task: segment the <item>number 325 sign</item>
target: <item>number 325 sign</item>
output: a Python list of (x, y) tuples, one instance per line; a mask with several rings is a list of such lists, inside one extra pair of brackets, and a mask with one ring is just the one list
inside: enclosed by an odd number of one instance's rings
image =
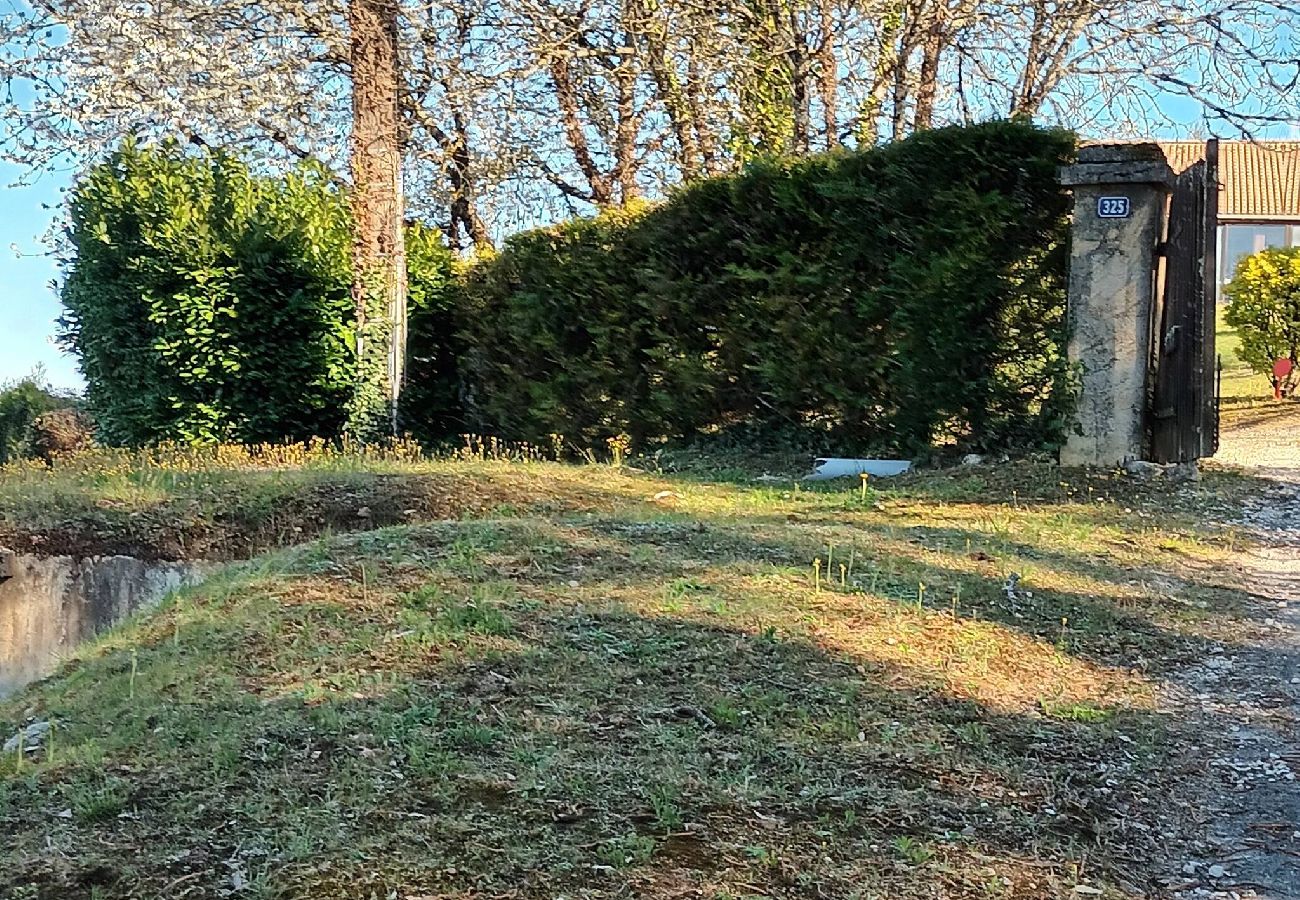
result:
[(1112, 196), (1110, 197), (1099, 197), (1097, 201), (1097, 213), (1100, 218), (1109, 218), (1115, 219), (1131, 217), (1130, 198), (1122, 196)]

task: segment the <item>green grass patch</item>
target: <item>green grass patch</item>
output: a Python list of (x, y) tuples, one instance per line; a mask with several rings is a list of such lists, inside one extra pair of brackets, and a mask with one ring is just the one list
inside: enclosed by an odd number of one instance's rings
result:
[[(1235, 533), (1212, 523), (1230, 519), (1250, 480), (1214, 473), (1198, 484), (1138, 483), (1115, 472), (1064, 472), (1044, 462), (914, 475), (875, 485), (866, 504), (856, 483), (781, 486), (646, 474), (604, 467), (450, 461), (405, 464), (404, 472), (344, 472), (340, 486), (367, 480), (372, 515), (423, 490), (455, 499), (459, 520), (436, 513), (368, 532), (323, 534), (234, 567), (94, 642), (56, 676), (0, 704), (0, 734), (32, 718), (57, 722), (56, 747), (0, 760), (0, 897), (219, 896), (234, 888), (287, 898), (530, 896), (704, 896), (984, 897), (993, 883), (1009, 898), (1069, 897), (1080, 869), (1122, 898), (1134, 859), (1157, 859), (1170, 811), (1142, 800), (1173, 789), (1171, 759), (1183, 737), (1157, 709), (1155, 678), (1166, 668), (1248, 635), (1244, 596), (1226, 563)], [(473, 497), (507, 492), (512, 514), (493, 518)], [(83, 484), (80, 505), (94, 507), (97, 489)], [(188, 502), (178, 486), (167, 510)]]

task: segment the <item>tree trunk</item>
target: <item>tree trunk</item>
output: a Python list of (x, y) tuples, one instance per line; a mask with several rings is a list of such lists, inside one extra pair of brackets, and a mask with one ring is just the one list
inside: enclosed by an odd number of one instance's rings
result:
[(487, 227), (479, 214), (472, 189), (468, 123), (462, 112), (458, 108), (453, 114), (453, 124), (455, 131), (455, 144), (450, 155), (448, 171), (452, 194), (451, 215), (453, 236), (460, 230), (467, 237), (475, 251), (491, 250), (493, 246)]
[(689, 182), (698, 177), (703, 169), (700, 147), (693, 126), (690, 109), (667, 49), (667, 29), (663, 23), (655, 21), (649, 0), (642, 0), (637, 9), (639, 28), (645, 40), (647, 64), (654, 79), (658, 95), (664, 105), (678, 147), (677, 160), (683, 182)]
[[(353, 293), (357, 323), (357, 350), (360, 379), (359, 392), (373, 391), (377, 386), (369, 379), (387, 370), (380, 396), (359, 398), (352, 428), (363, 429), (382, 413), (387, 415), (390, 429), (396, 434), (396, 410), (404, 375), (406, 332), (406, 270), (399, 117), (398, 0), (349, 0), (353, 126), (351, 138), (352, 205), (355, 229), (353, 251)], [(388, 347), (374, 345), (377, 331), (370, 320), (378, 309), (389, 317)], [(378, 362), (386, 355), (386, 366)]]
[(583, 124), (579, 97), (566, 56), (556, 54), (550, 61), (549, 70), (560, 113), (562, 126), (579, 169), (588, 183), (591, 202), (602, 209), (613, 205), (613, 185), (601, 171), (591, 151)]
[(932, 126), (938, 87), (938, 79), (941, 56), (946, 44), (946, 34), (945, 9), (938, 5), (934, 12), (934, 19), (926, 31), (921, 50), (922, 56), (917, 89), (913, 128), (914, 132), (924, 130)]
[(640, 124), (635, 107), (635, 75), (626, 64), (615, 76), (617, 105), (617, 116), (615, 142), (615, 164), (612, 176), (619, 186), (619, 204), (625, 206), (638, 197), (640, 192), (637, 180), (636, 140)]
[(786, 24), (788, 31), (786, 37), (788, 60), (787, 67), (790, 79), (793, 133), (793, 148), (796, 153), (807, 153), (811, 149), (810, 130), (810, 100), (808, 86), (809, 65), (805, 30), (801, 26), (796, 8), (792, 4), (787, 13)]
[(823, 109), (823, 129), (825, 133), (825, 148), (829, 150), (836, 148), (840, 144), (837, 105), (839, 92), (838, 83), (838, 63), (835, 52), (835, 28), (834, 13), (828, 0), (820, 0), (819, 5), (821, 40), (818, 50), (819, 69), (818, 76), (818, 90)]

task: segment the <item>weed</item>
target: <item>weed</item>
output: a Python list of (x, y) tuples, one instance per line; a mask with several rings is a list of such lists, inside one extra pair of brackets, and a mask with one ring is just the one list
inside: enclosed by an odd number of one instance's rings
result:
[(893, 840), (892, 845), (897, 854), (913, 866), (922, 866), (929, 862), (934, 856), (934, 851), (924, 843), (908, 835), (900, 835)]
[(604, 841), (597, 849), (597, 855), (600, 861), (611, 868), (621, 869), (644, 864), (651, 860), (657, 845), (653, 838), (640, 835), (634, 832), (629, 832), (621, 836)]
[(490, 749), (500, 740), (501, 734), (498, 730), (488, 726), (476, 723), (470, 723), (449, 727), (444, 734), (445, 742), (453, 747), (464, 750), (480, 751)]
[(980, 722), (968, 722), (960, 724), (954, 730), (959, 740), (966, 745), (980, 748), (988, 746), (991, 740), (991, 734), (987, 725)]
[(400, 601), (406, 608), (423, 612), (433, 612), (444, 607), (449, 599), (446, 591), (439, 583), (430, 582), (412, 591), (400, 595)]
[(511, 622), (504, 612), (496, 605), (507, 592), (500, 587), (476, 586), (469, 597), (463, 600), (446, 600), (437, 614), (437, 621), (452, 636), (471, 634), (498, 636), (510, 635), (512, 629)]
[(125, 810), (128, 798), (127, 787), (124, 781), (113, 778), (98, 778), (88, 783), (76, 783), (68, 787), (67, 797), (73, 817), (78, 821), (84, 823), (97, 823), (115, 818)]
[(739, 728), (743, 719), (743, 711), (725, 698), (714, 702), (708, 707), (707, 715), (719, 728), (733, 730)]
[(1040, 700), (1042, 711), (1050, 717), (1067, 721), (1090, 724), (1104, 722), (1112, 718), (1114, 714), (1113, 710), (1104, 709), (1088, 703), (1060, 703)]
[(684, 822), (682, 812), (680, 808), (680, 799), (677, 792), (663, 785), (658, 785), (650, 790), (649, 799), (657, 828), (665, 832), (674, 832), (680, 830)]
[(405, 744), (407, 770), (411, 775), (428, 779), (442, 779), (453, 773), (458, 768), (456, 756), (433, 742), (423, 738), (413, 738)]

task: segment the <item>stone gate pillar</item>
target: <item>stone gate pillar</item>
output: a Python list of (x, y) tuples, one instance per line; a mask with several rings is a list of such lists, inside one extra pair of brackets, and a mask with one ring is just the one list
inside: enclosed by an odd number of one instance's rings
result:
[(1175, 176), (1159, 147), (1149, 142), (1083, 146), (1076, 164), (1061, 169), (1061, 183), (1074, 191), (1074, 210), (1068, 290), (1069, 341), (1067, 357), (1081, 368), (1082, 382), (1076, 417), (1079, 433), (1071, 432), (1061, 453), (1061, 465), (1115, 465), (1144, 456), (1149, 361), (1156, 280), (1156, 252), (1163, 235), (1166, 201)]

